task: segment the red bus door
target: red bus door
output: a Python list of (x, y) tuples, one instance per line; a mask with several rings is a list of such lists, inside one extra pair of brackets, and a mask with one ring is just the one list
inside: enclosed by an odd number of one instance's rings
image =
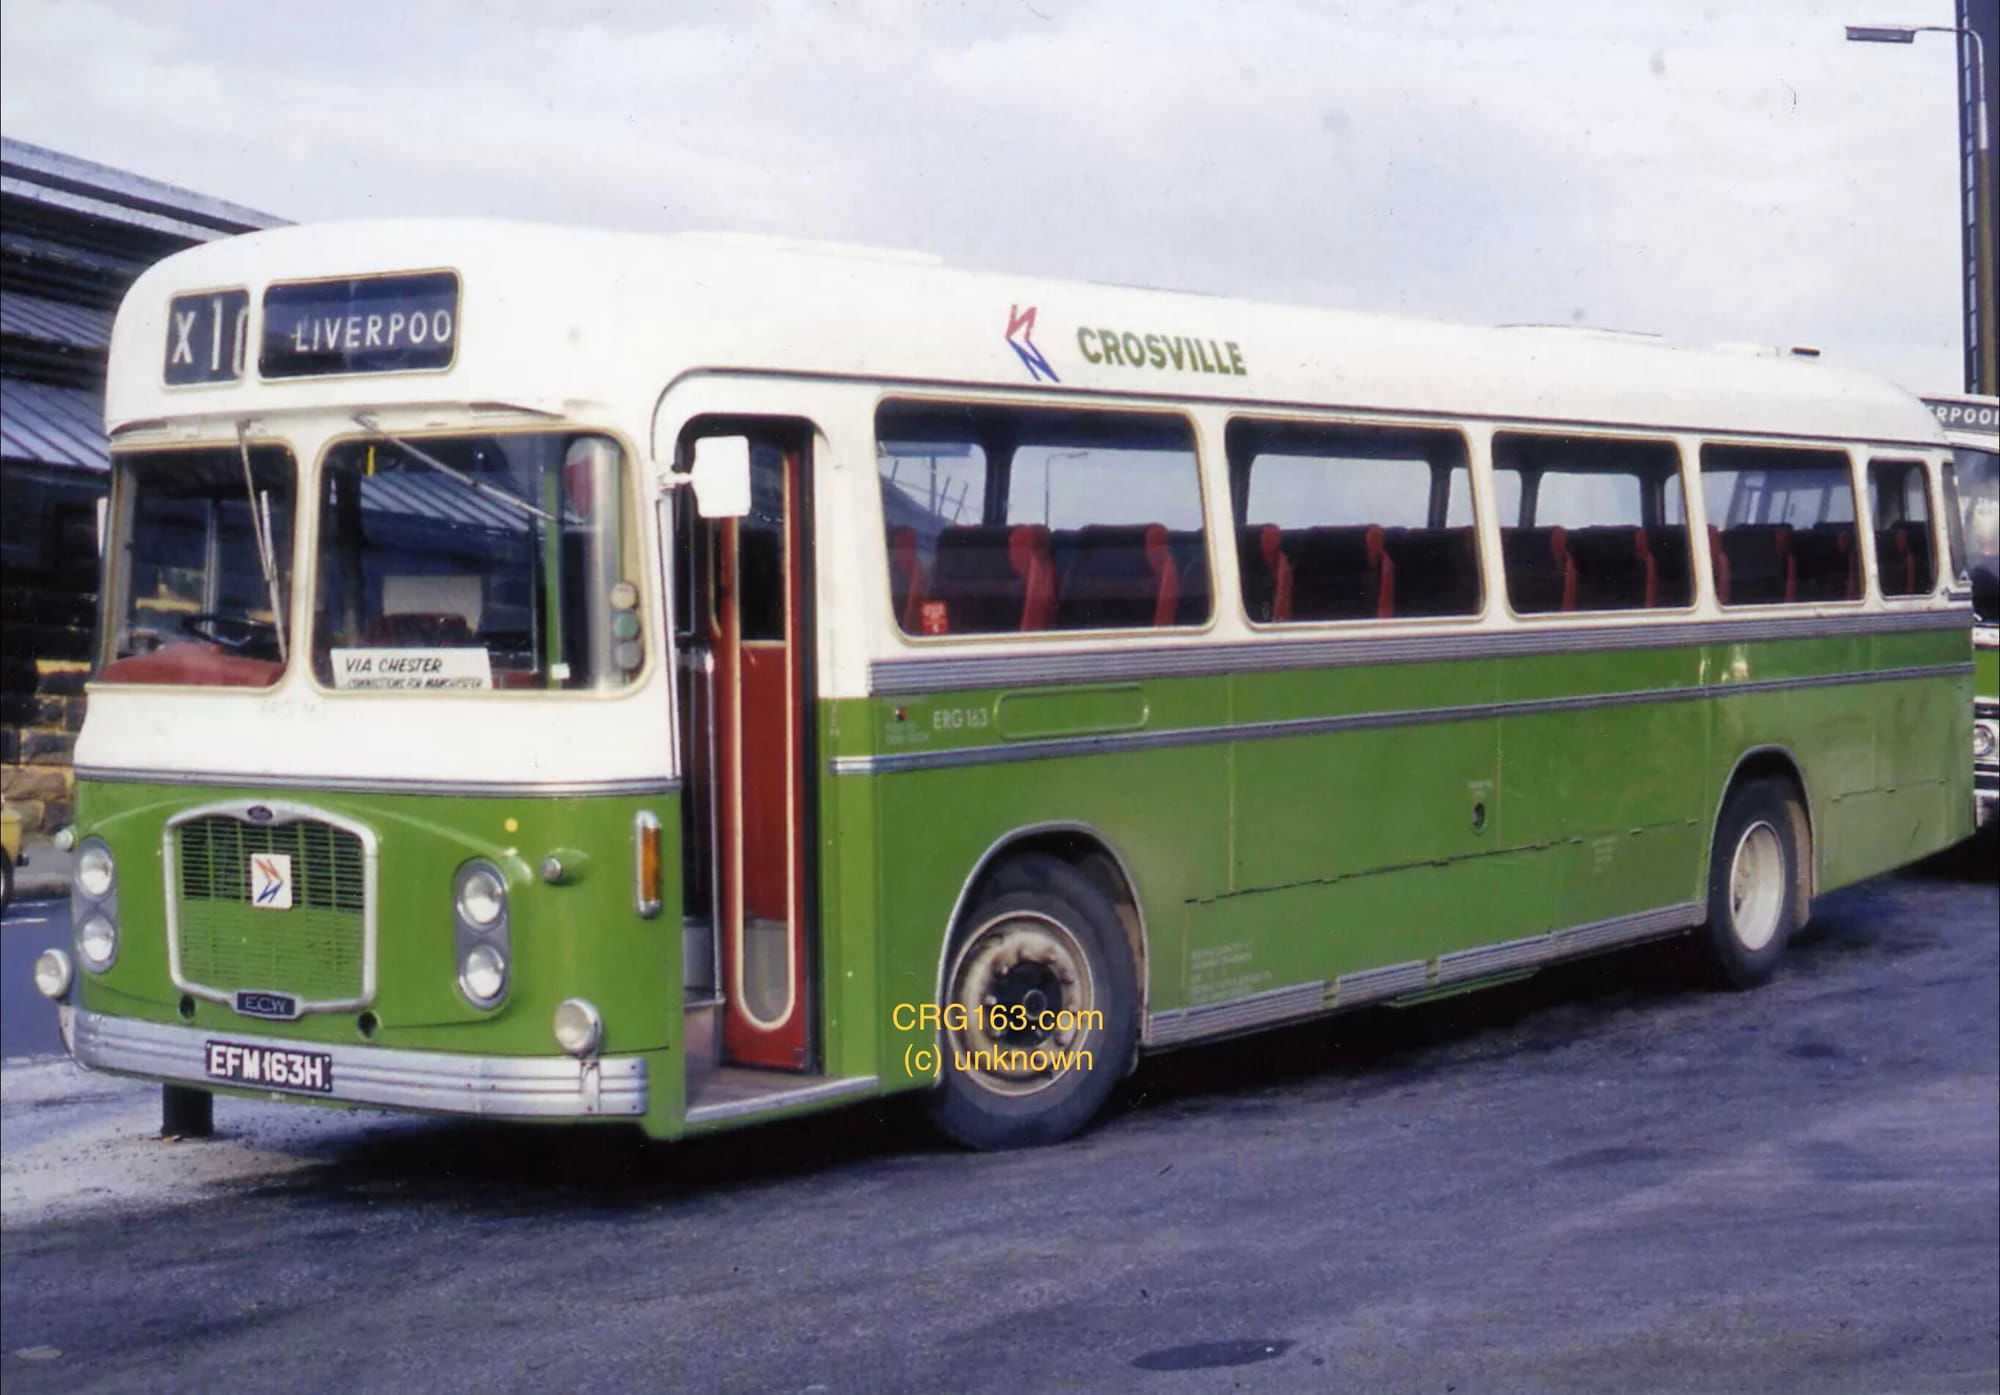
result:
[(734, 1065), (806, 1070), (813, 1065), (807, 931), (810, 838), (808, 833), (810, 646), (804, 611), (809, 589), (803, 525), (808, 434), (761, 434), (752, 430), (752, 508), (744, 518), (706, 521), (711, 601), (706, 617), (713, 667), (716, 763), (713, 771), (724, 1060)]

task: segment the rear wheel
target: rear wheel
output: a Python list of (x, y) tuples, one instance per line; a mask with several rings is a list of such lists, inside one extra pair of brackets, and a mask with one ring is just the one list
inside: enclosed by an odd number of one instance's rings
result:
[(1085, 1126), (1126, 1072), (1135, 1049), (1137, 997), (1132, 957), (1114, 906), (1090, 880), (1056, 858), (1032, 856), (1010, 863), (996, 874), (954, 938), (944, 982), (941, 1078), (929, 1108), (934, 1123), (952, 1138), (977, 1149), (1001, 1149), (1061, 1141)]
[(1759, 986), (1771, 977), (1792, 933), (1804, 922), (1807, 902), (1802, 850), (1804, 820), (1793, 791), (1781, 781), (1757, 779), (1731, 792), (1716, 827), (1710, 862), (1707, 924), (1696, 935), (1709, 976), (1720, 985), (1741, 990)]

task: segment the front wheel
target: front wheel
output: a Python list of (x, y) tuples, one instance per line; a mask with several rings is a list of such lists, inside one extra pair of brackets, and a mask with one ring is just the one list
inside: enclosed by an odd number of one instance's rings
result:
[(1792, 933), (1805, 921), (1807, 903), (1801, 846), (1804, 820), (1790, 787), (1775, 780), (1756, 780), (1731, 793), (1718, 820), (1710, 861), (1707, 922), (1696, 935), (1709, 976), (1720, 985), (1741, 990), (1759, 986), (1770, 979)]
[(1126, 1072), (1135, 1049), (1137, 996), (1131, 952), (1114, 906), (1089, 879), (1058, 859), (1031, 855), (1001, 868), (954, 938), (944, 981), (941, 1077), (929, 1110), (939, 1129), (970, 1148), (1002, 1149), (1061, 1141), (1085, 1126)]

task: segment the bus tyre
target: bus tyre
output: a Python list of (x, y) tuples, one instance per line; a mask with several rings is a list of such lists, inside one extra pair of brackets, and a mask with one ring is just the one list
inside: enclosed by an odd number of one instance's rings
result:
[(1137, 991), (1132, 955), (1115, 907), (1089, 879), (1058, 859), (1037, 855), (1013, 860), (996, 873), (952, 940), (944, 981), (939, 1085), (930, 1099), (930, 1118), (945, 1134), (971, 1148), (993, 1150), (1054, 1143), (1073, 1135), (1091, 1119), (1134, 1059)]
[(1806, 905), (1801, 853), (1803, 819), (1791, 789), (1779, 780), (1756, 780), (1732, 791), (1718, 820), (1711, 852), (1706, 923), (1696, 935), (1707, 976), (1718, 986), (1741, 990), (1760, 986), (1771, 977), (1793, 931), (1804, 922)]

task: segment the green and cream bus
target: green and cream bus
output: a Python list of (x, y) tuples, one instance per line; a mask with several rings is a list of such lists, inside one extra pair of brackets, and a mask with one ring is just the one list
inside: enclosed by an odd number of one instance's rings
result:
[(1975, 717), (1973, 737), (1974, 772), (1979, 824), (1990, 823), (2000, 802), (2000, 396), (1962, 394), (1924, 398), (1945, 430), (1954, 456), (1946, 471), (1947, 497), (1956, 495), (1956, 509), (1948, 521), (1960, 530), (1951, 543), (1963, 552), (1974, 605)]
[(106, 401), (114, 465), (99, 655), (77, 758), (73, 949), (38, 966), (78, 1062), (191, 1090), (522, 1119), (627, 1120), (664, 1139), (895, 1092), (925, 1091), (944, 1130), (978, 1147), (1056, 1140), (1083, 1125), (1141, 1053), (1376, 1003), (1406, 1003), (1514, 979), (1561, 959), (1687, 933), (1723, 984), (1762, 982), (1818, 895), (1958, 841), (1972, 827), (1970, 595), (1942, 526), (1947, 440), (1917, 398), (1801, 353), (1695, 352), (1634, 336), (1542, 327), (1472, 328), (952, 270), (921, 256), (709, 236), (663, 238), (487, 223), (393, 222), (267, 231), (178, 253), (141, 277), (116, 318)]

